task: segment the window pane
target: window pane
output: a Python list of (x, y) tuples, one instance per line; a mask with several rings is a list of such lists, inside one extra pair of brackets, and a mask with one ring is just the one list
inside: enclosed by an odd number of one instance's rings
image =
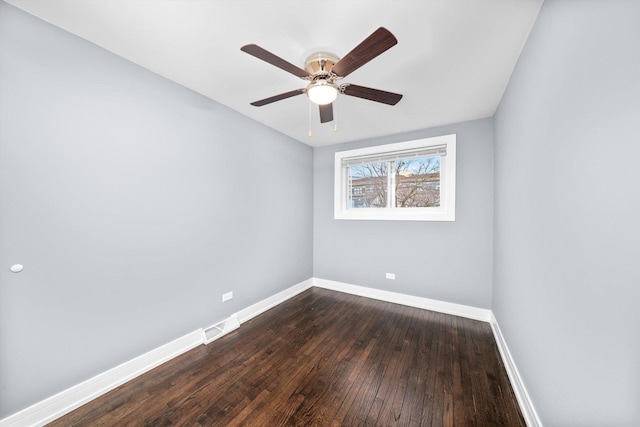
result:
[(440, 156), (431, 156), (427, 157), (397, 160), (394, 165), (396, 173), (395, 180), (395, 201), (396, 207), (440, 207)]
[(379, 162), (353, 166), (348, 168), (349, 174), (349, 208), (383, 208), (387, 206), (387, 188), (388, 162)]

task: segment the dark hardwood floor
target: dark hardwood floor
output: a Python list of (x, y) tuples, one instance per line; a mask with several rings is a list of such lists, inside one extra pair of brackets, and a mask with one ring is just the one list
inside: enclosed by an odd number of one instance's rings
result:
[(242, 325), (239, 329), (207, 346), (198, 347), (133, 380), (53, 422), (50, 426), (285, 426), (525, 426), (524, 422), (498, 352), (489, 324), (476, 321), (316, 288), (312, 288)]

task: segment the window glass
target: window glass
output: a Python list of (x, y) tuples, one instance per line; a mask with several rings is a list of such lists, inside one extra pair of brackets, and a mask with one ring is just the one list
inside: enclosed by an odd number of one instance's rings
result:
[(422, 207), (440, 207), (440, 156), (429, 157), (415, 158), (398, 160), (394, 162), (395, 178), (395, 207), (401, 208)]
[(379, 162), (375, 163), (363, 164), (349, 167), (349, 180), (350, 208), (383, 208), (387, 206), (388, 194), (387, 195), (388, 167), (388, 162)]

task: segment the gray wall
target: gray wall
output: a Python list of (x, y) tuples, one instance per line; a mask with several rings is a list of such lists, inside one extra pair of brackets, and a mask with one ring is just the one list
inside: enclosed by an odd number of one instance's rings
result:
[(495, 118), (496, 149), (495, 192), (495, 235), (493, 308), (532, 400), (545, 426), (640, 426), (640, 176), (638, 170), (640, 154), (640, 1), (547, 1), (543, 6)]
[[(0, 1), (0, 353), (0, 419), (8, 415), (189, 332), (210, 325), (247, 306), (312, 276), (312, 149)], [(221, 304), (221, 293), (234, 290), (234, 300)], [(9, 273), (10, 264), (25, 264), (21, 274)]]
[[(491, 307), (493, 176), (493, 119), (486, 119), (386, 137), (314, 149), (314, 277), (333, 280), (422, 297), (486, 308)], [(449, 134), (457, 134), (456, 222), (404, 221), (361, 221), (333, 219), (334, 152), (344, 150)], [(385, 272), (396, 273), (396, 280), (385, 279)]]

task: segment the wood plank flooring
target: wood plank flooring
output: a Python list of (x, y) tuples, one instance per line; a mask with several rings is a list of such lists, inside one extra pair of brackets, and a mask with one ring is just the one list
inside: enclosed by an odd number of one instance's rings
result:
[(51, 426), (416, 426), (525, 426), (524, 422), (498, 352), (489, 324), (481, 322), (316, 288), (312, 288), (243, 324), (239, 329), (207, 346), (198, 347), (133, 380), (53, 422)]

